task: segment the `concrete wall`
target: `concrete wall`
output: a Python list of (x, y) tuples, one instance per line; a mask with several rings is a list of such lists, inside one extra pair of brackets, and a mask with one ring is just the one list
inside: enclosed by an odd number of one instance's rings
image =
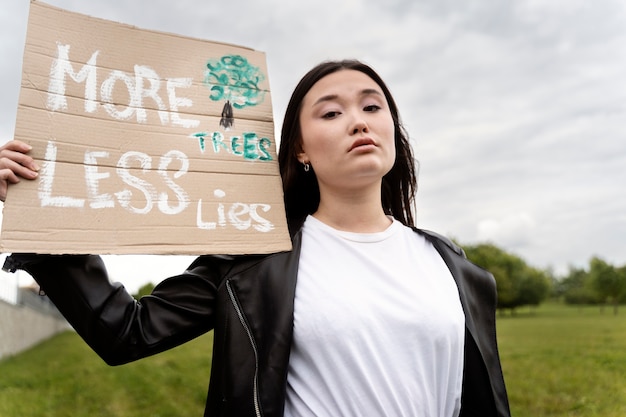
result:
[(23, 304), (14, 305), (10, 303), (0, 300), (0, 359), (16, 354), (37, 344), (49, 338), (55, 334), (71, 328), (66, 321), (59, 316), (58, 312), (41, 310), (35, 309), (30, 306)]

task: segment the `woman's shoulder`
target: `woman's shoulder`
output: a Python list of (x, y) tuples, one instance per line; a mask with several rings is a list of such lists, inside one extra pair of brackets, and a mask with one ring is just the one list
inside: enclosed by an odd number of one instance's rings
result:
[(201, 275), (206, 275), (208, 273), (222, 277), (239, 274), (249, 269), (257, 269), (263, 265), (284, 264), (292, 255), (292, 251), (287, 251), (264, 254), (224, 255), (211, 254), (199, 256), (187, 269), (187, 273), (195, 273)]
[(452, 251), (456, 254), (464, 258), (466, 258), (465, 252), (460, 246), (456, 244), (450, 239), (436, 232), (429, 230), (413, 227), (412, 229), (417, 233), (423, 236), (437, 247), (437, 246), (442, 245), (446, 248)]

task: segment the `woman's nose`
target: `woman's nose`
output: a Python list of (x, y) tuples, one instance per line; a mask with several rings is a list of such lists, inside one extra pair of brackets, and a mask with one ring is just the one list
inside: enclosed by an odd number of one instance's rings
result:
[(356, 117), (352, 129), (352, 134), (364, 133), (368, 133), (369, 129), (367, 124), (363, 118), (360, 118)]

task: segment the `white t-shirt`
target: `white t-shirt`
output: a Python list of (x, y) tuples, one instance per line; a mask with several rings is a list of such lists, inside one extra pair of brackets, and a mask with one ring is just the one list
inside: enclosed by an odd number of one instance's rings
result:
[(454, 417), (459, 415), (462, 383), (465, 322), (457, 288), (449, 270), (434, 247), (423, 237), (396, 220), (384, 232), (363, 234), (338, 231), (309, 215), (304, 225), (294, 308), (294, 336), (289, 363), (285, 417), (391, 416)]

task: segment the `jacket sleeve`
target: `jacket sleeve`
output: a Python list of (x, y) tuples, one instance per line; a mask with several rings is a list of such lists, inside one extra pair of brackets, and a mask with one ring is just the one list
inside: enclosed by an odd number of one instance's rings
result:
[(160, 352), (181, 344), (208, 331), (213, 328), (216, 291), (220, 273), (215, 259), (208, 257), (198, 258), (183, 274), (169, 278), (157, 285), (152, 294), (135, 300), (120, 283), (110, 283), (102, 258), (94, 255), (48, 255), (14, 254), (8, 258), (4, 268), (9, 270), (22, 269), (29, 273), (87, 344), (109, 365), (118, 365)]

